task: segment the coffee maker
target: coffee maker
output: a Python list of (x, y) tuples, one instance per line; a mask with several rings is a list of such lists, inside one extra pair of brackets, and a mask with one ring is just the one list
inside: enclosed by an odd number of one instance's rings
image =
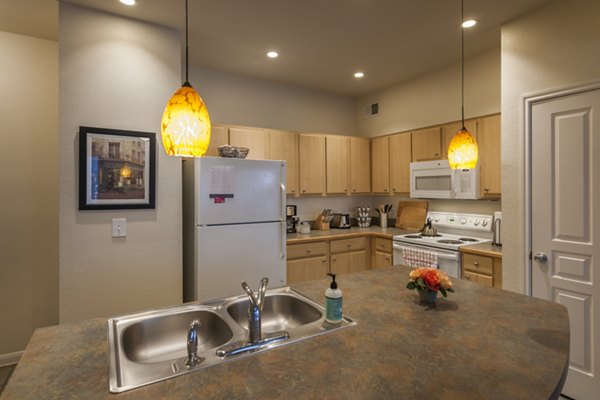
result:
[(287, 205), (286, 208), (286, 221), (287, 233), (292, 233), (296, 232), (296, 226), (299, 220), (297, 216), (297, 209), (296, 205)]

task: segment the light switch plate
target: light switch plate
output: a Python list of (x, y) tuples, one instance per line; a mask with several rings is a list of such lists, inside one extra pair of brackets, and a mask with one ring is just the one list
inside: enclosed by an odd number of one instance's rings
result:
[(127, 223), (126, 218), (115, 218), (113, 219), (112, 220), (112, 237), (123, 237), (127, 236)]

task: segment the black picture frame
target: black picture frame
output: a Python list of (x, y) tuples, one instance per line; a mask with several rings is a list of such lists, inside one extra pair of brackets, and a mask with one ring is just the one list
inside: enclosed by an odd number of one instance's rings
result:
[(80, 126), (79, 131), (79, 210), (151, 209), (155, 209), (156, 148), (156, 133)]

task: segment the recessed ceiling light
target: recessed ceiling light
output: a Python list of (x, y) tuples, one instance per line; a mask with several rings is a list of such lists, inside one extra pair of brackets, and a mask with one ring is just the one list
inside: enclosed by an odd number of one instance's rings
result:
[(128, 6), (132, 6), (136, 4), (136, 0), (120, 0), (121, 3)]
[(363, 78), (365, 74), (362, 72), (356, 72), (355, 74), (354, 72), (354, 77), (357, 78)]
[(469, 20), (465, 20), (462, 24), (462, 27), (465, 28), (470, 28), (476, 25), (477, 24), (477, 20), (473, 19), (467, 19)]
[(279, 56), (278, 52), (274, 51), (269, 51), (267, 54), (268, 57), (271, 58), (277, 58)]

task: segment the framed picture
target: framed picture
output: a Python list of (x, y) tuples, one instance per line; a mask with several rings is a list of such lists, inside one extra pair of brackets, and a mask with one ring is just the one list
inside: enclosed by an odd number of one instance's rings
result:
[(79, 210), (134, 209), (155, 208), (155, 189), (156, 135), (152, 133), (119, 130), (81, 126), (79, 133)]

